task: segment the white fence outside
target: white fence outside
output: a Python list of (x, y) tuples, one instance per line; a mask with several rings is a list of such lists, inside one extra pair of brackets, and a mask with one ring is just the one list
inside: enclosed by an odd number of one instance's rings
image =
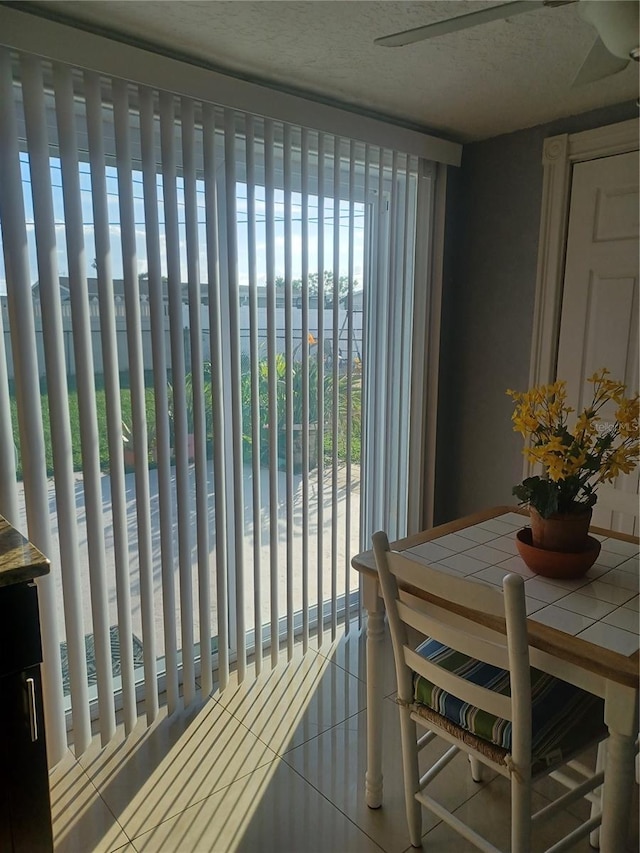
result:
[[(116, 295), (115, 300), (116, 334), (120, 372), (128, 372), (129, 364), (126, 331), (126, 316), (124, 300)], [(103, 374), (99, 303), (97, 297), (89, 300), (89, 310), (92, 334), (94, 370), (97, 375)], [(66, 301), (61, 303), (63, 334), (68, 377), (74, 377), (76, 372), (73, 342), (71, 303)], [(140, 300), (141, 334), (145, 369), (153, 370), (152, 357), (150, 308), (147, 296), (142, 296)], [(362, 293), (355, 293), (352, 315), (352, 359), (362, 359)], [(9, 381), (14, 381), (14, 368), (11, 345), (9, 315), (6, 296), (1, 296), (0, 301)], [(41, 379), (46, 375), (45, 366), (41, 302), (35, 298), (33, 304), (39, 369)], [(338, 310), (338, 327), (339, 357), (345, 360), (348, 356), (348, 310), (342, 300)], [(292, 310), (292, 334), (294, 355), (302, 340), (302, 308), (294, 295)], [(248, 304), (240, 304), (239, 322), (242, 355), (248, 355), (250, 327)], [(324, 350), (327, 356), (332, 356), (334, 312), (332, 306), (324, 310)], [(276, 310), (277, 352), (285, 352), (285, 308), (279, 304)], [(209, 327), (209, 317), (207, 305), (202, 305), (203, 350), (205, 360), (210, 360)], [(266, 352), (267, 308), (260, 304), (258, 311), (259, 342)], [(317, 307), (310, 307), (308, 322), (310, 332), (317, 338), (319, 314)], [(166, 351), (170, 352), (168, 308), (165, 304), (165, 321)], [(188, 305), (183, 303), (183, 329), (189, 329), (189, 316)]]

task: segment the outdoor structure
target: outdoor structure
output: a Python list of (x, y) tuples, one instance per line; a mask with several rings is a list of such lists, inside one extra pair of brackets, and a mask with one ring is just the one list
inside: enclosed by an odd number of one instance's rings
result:
[[(113, 282), (118, 361), (120, 371), (126, 373), (129, 369), (124, 291), (124, 280), (115, 278)], [(68, 277), (60, 276), (59, 281), (65, 356), (69, 378), (76, 377), (75, 357), (72, 338), (73, 326)], [(96, 376), (104, 373), (103, 357), (100, 339), (100, 314), (97, 279), (89, 277), (87, 281), (91, 324), (93, 359)], [(142, 275), (139, 280), (140, 292), (140, 316), (142, 349), (145, 369), (152, 370), (151, 322), (147, 278)], [(353, 292), (351, 313), (353, 326), (352, 341), (352, 358), (362, 361), (363, 290)], [(241, 285), (239, 291), (239, 331), (242, 357), (248, 357), (250, 348), (249, 331), (249, 285)], [(41, 379), (46, 374), (42, 320), (42, 310), (39, 295), (39, 286), (37, 282), (32, 287), (36, 341)], [(346, 364), (349, 346), (347, 331), (349, 309), (347, 296), (342, 296), (339, 303), (338, 322), (339, 357)], [(0, 294), (0, 307), (9, 381), (14, 380), (14, 372), (7, 298), (6, 294)], [(281, 353), (285, 351), (285, 289), (283, 283), (276, 289), (276, 324), (279, 331), (276, 337), (276, 350)], [(259, 342), (266, 356), (267, 300), (267, 285), (258, 285), (257, 290), (258, 321), (261, 332)], [(303, 301), (299, 290), (292, 297), (292, 336), (294, 350), (301, 345)], [(326, 292), (324, 313), (325, 357), (331, 359), (333, 345), (333, 299), (331, 293)], [(210, 345), (208, 301), (204, 287), (201, 298), (202, 318), (203, 352), (205, 360), (211, 360)], [(308, 328), (317, 336), (319, 322), (318, 297), (312, 294), (309, 298)], [(183, 329), (189, 334), (188, 284), (182, 284), (182, 313)], [(165, 282), (164, 287), (166, 347), (170, 348), (170, 334), (167, 286)]]

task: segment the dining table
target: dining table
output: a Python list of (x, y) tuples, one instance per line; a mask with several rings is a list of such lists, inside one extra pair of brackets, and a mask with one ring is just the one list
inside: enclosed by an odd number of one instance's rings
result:
[[(589, 534), (602, 545), (597, 560), (584, 576), (566, 581), (532, 573), (518, 553), (516, 533), (527, 526), (527, 512), (518, 507), (498, 506), (474, 513), (391, 543), (391, 548), (447, 574), (471, 578), (501, 588), (504, 576), (512, 572), (524, 576), (531, 665), (604, 699), (604, 719), (608, 728), (599, 840), (601, 853), (618, 853), (625, 849), (635, 772), (638, 731), (638, 705), (640, 649), (639, 628), (640, 544), (636, 536), (593, 527)], [(381, 665), (384, 641), (390, 642), (384, 625), (385, 610), (372, 549), (353, 556), (352, 565), (362, 576), (363, 605), (367, 613), (366, 654), (367, 700), (367, 763), (365, 791), (367, 805), (373, 809), (383, 805), (383, 708), (384, 696)]]

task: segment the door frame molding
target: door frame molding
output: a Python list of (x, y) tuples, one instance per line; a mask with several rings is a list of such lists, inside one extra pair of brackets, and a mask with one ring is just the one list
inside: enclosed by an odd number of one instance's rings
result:
[(594, 159), (638, 150), (640, 119), (630, 120), (574, 134), (564, 134), (546, 138), (543, 147), (543, 185), (530, 365), (529, 386), (552, 383), (555, 379), (556, 373), (570, 199), (572, 173), (574, 164)]

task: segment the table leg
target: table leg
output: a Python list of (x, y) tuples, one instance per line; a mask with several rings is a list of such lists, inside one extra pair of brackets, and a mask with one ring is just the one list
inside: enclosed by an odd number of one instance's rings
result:
[[(597, 754), (595, 772), (598, 773), (605, 769), (606, 765), (607, 745), (609, 740), (605, 740), (599, 743)], [(594, 794), (598, 797), (598, 801), (592, 803), (590, 817), (593, 818), (602, 813), (602, 786), (594, 790)], [(600, 845), (600, 827), (598, 827), (590, 833), (589, 842), (594, 849), (599, 849)]]
[(384, 637), (384, 604), (379, 594), (379, 588), (376, 580), (365, 576), (363, 585), (364, 605), (367, 612), (367, 637), (366, 646), (367, 668), (367, 767), (365, 781), (366, 803), (371, 808), (379, 808), (382, 803), (383, 787), (382, 764), (382, 747), (383, 733), (382, 729), (383, 695), (380, 677), (381, 663), (381, 647)]
[(609, 729), (609, 736), (607, 747), (602, 809), (602, 824), (600, 832), (600, 853), (618, 853), (625, 849), (628, 832), (632, 793), (635, 771), (635, 742), (638, 728), (637, 705), (638, 697), (637, 692), (631, 688), (609, 682), (607, 686), (605, 705), (605, 721)]

